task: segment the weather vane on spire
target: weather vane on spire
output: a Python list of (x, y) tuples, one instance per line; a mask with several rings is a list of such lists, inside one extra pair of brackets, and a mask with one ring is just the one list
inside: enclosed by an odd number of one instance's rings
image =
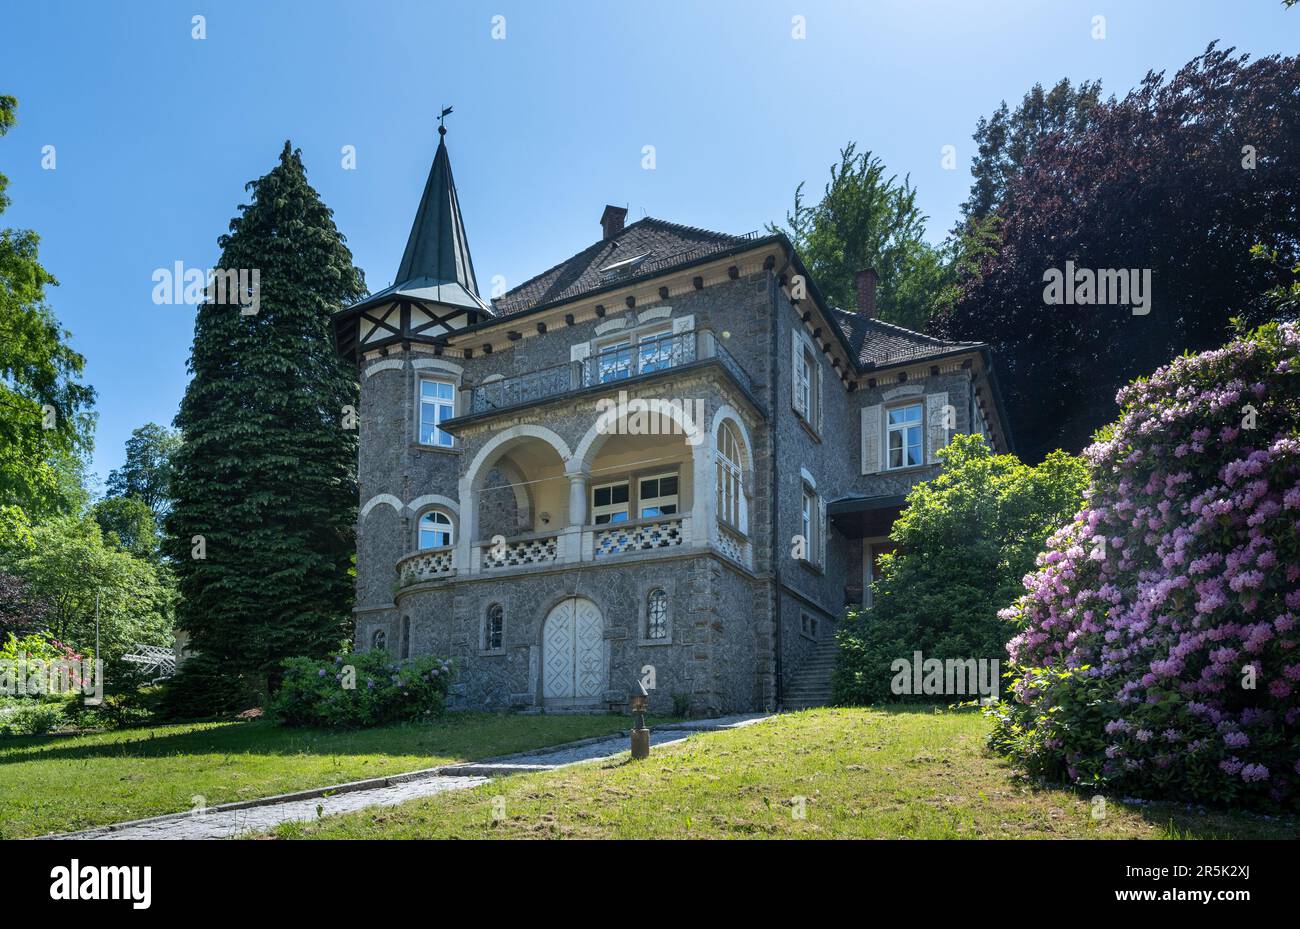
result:
[(445, 135), (446, 131), (444, 124), (445, 117), (453, 112), (453, 108), (450, 106), (442, 108), (439, 118), (439, 127), (438, 129), (440, 136)]

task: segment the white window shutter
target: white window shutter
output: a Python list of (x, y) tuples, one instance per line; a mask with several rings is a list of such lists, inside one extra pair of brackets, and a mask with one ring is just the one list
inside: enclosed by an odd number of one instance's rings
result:
[(948, 405), (948, 395), (945, 391), (926, 395), (926, 417), (928, 430), (927, 441), (928, 451), (927, 458), (930, 463), (938, 463), (937, 451), (947, 445), (949, 440), (949, 431), (945, 422), (946, 409)]
[(812, 389), (815, 390), (817, 420), (815, 427), (819, 435), (823, 434), (823, 413), (824, 407), (823, 398), (823, 381), (822, 370), (819, 363), (811, 373), (813, 380)]
[(861, 408), (861, 446), (862, 474), (875, 474), (881, 470), (881, 443), (882, 407), (878, 404)]
[(795, 411), (806, 417), (807, 413), (805, 406), (801, 389), (800, 367), (802, 362), (801, 355), (801, 342), (798, 330), (794, 329), (792, 333), (792, 364), (791, 373), (792, 405)]
[(817, 540), (817, 547), (816, 556), (818, 565), (825, 571), (827, 563), (826, 553), (828, 537), (827, 512), (825, 499), (819, 496), (817, 500), (817, 526), (816, 530)]

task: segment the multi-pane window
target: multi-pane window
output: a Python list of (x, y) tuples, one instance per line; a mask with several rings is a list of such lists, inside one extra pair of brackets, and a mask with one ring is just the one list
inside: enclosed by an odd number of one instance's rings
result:
[(612, 523), (623, 522), (628, 519), (630, 498), (628, 481), (593, 486), (592, 495), (592, 505), (593, 523), (598, 525)]
[(740, 530), (745, 531), (742, 502), (742, 457), (741, 446), (734, 429), (729, 423), (723, 422), (718, 429), (716, 464), (718, 514), (721, 519)]
[(656, 588), (649, 593), (647, 600), (647, 627), (646, 638), (651, 639), (663, 639), (667, 637), (668, 631), (668, 595), (662, 588)]
[(820, 502), (814, 490), (805, 484), (803, 491), (801, 507), (801, 533), (804, 540), (803, 560), (813, 564), (820, 564), (824, 544)]
[(419, 440), (420, 444), (452, 447), (454, 443), (453, 435), (441, 429), (441, 423), (454, 417), (454, 399), (455, 385), (449, 381), (429, 379), (421, 379), (420, 385)]
[(815, 373), (815, 363), (810, 353), (805, 350), (798, 354), (795, 375), (796, 407), (809, 421), (813, 421), (813, 384)]
[(418, 526), (419, 537), (418, 542), (420, 549), (438, 548), (450, 546), (454, 543), (453, 527), (450, 517), (445, 513), (439, 510), (432, 510), (423, 514), (420, 518)]
[(678, 513), (678, 497), (679, 481), (677, 473), (657, 475), (640, 479), (638, 495), (639, 514), (641, 518), (651, 518)]
[(489, 651), (500, 650), (503, 646), (504, 622), (504, 610), (501, 604), (494, 603), (488, 607), (485, 619), (484, 634), (484, 648)]
[(600, 383), (626, 379), (632, 375), (632, 352), (631, 341), (623, 340), (603, 347), (597, 354), (597, 360), (598, 378)]
[(372, 636), (371, 647), (374, 650), (385, 650), (387, 642), (386, 631), (381, 629), (375, 631)]
[(888, 432), (888, 468), (898, 468), (916, 466), (923, 463), (922, 405), (917, 403), (888, 410), (887, 428)]
[(642, 336), (638, 343), (638, 373), (644, 374), (673, 367), (677, 360), (674, 356), (675, 352), (679, 352), (678, 344), (671, 332), (662, 332)]
[(812, 638), (817, 638), (818, 621), (816, 617), (807, 613), (801, 613), (801, 633)]

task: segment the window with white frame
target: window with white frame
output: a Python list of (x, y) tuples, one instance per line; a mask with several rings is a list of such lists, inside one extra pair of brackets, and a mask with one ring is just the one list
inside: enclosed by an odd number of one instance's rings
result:
[(598, 382), (603, 383), (625, 379), (632, 375), (632, 345), (630, 339), (622, 339), (599, 348), (596, 357), (598, 377)]
[(637, 373), (644, 374), (673, 367), (680, 362), (680, 340), (676, 339), (670, 330), (660, 330), (653, 332), (641, 334), (638, 339), (637, 352)]
[(646, 639), (667, 639), (668, 631), (668, 616), (669, 600), (666, 591), (661, 588), (654, 588), (647, 597), (647, 618)]
[(679, 500), (679, 479), (677, 473), (673, 472), (640, 478), (638, 489), (638, 510), (640, 518), (651, 518), (676, 514), (678, 510)]
[(483, 649), (489, 651), (496, 651), (503, 649), (504, 627), (504, 607), (498, 603), (493, 603), (488, 608), (486, 613), (484, 626)]
[(742, 446), (734, 428), (730, 423), (724, 422), (719, 425), (717, 437), (716, 472), (717, 482), (717, 502), (719, 518), (742, 532), (746, 532), (743, 498), (743, 457)]
[(803, 541), (803, 560), (810, 562), (815, 561), (815, 529), (817, 506), (815, 493), (809, 488), (805, 486), (802, 497), (801, 512), (801, 534)]
[(811, 354), (806, 348), (802, 348), (796, 355), (795, 380), (795, 408), (808, 420), (813, 422), (813, 410), (814, 384), (816, 373), (815, 362)]
[(452, 520), (448, 514), (440, 510), (430, 510), (421, 515), (418, 525), (418, 548), (425, 549), (448, 547), (454, 544), (454, 534)]
[(455, 416), (455, 383), (446, 380), (424, 378), (420, 380), (419, 408), (419, 444), (451, 448), (454, 444), (454, 439), (451, 434), (442, 430), (441, 424)]
[(629, 516), (630, 486), (627, 480), (592, 486), (592, 511), (593, 523), (598, 525), (628, 521)]
[(922, 403), (915, 403), (889, 409), (887, 413), (887, 430), (888, 468), (893, 469), (917, 466), (924, 463)]

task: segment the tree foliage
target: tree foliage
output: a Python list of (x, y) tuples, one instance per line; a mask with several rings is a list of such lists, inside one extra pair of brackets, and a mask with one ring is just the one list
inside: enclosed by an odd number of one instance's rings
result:
[[(1084, 128), (1040, 136), (1008, 181), (1001, 202), (1001, 245), (976, 274), (969, 276), (938, 329), (951, 337), (989, 342), (1000, 362), (1000, 379), (1023, 454), (1035, 461), (1052, 448), (1081, 449), (1095, 430), (1115, 416), (1114, 393), (1123, 384), (1185, 350), (1203, 350), (1223, 342), (1232, 316), (1254, 324), (1275, 315), (1266, 293), (1290, 284), (1300, 242), (1300, 58), (1272, 56), (1255, 61), (1212, 46), (1169, 79), (1152, 72), (1125, 98), (1098, 103), (1089, 110)], [(1148, 315), (1136, 315), (1125, 305), (1047, 305), (1044, 300), (1044, 274), (1052, 269), (1064, 270), (1066, 260), (1081, 268), (1151, 270), (1153, 301)], [(1273, 260), (1251, 258), (1254, 244)]]
[(830, 168), (831, 178), (824, 188), (822, 198), (812, 206), (805, 202), (802, 183), (796, 188), (793, 210), (786, 215), (787, 233), (825, 297), (841, 309), (853, 311), (857, 305), (855, 273), (871, 267), (878, 272), (877, 308), (879, 317), (913, 329), (925, 329), (937, 296), (946, 283), (946, 266), (943, 254), (924, 240), (926, 218), (916, 204), (916, 190), (905, 177), (901, 184), (894, 175), (887, 176), (883, 162), (869, 151), (859, 152), (852, 141), (840, 151), (840, 162)]
[(981, 220), (1001, 210), (1005, 203), (1008, 185), (1026, 163), (1040, 140), (1050, 135), (1061, 133), (1071, 135), (1086, 131), (1100, 98), (1100, 82), (1083, 81), (1073, 87), (1068, 79), (1063, 79), (1047, 91), (1037, 82), (1012, 112), (1004, 100), (989, 118), (980, 117), (973, 137), (977, 145), (977, 154), (972, 159), (973, 182), (969, 198), (962, 204), (962, 226)]
[(24, 579), (29, 595), (45, 605), (43, 629), (59, 640), (83, 651), (95, 649), (96, 596), (99, 600), (99, 632), (101, 655), (119, 655), (139, 644), (167, 645), (171, 640), (172, 597), (155, 567), (105, 541), (97, 523), (89, 517), (57, 516), (30, 526), (30, 544), (6, 549), (0, 568)]
[(994, 455), (980, 436), (958, 435), (939, 454), (943, 469), (936, 478), (918, 485), (908, 495), (906, 508), (893, 525), (891, 537), (898, 551), (881, 557), (881, 576), (874, 586), (873, 606), (850, 614), (839, 636), (840, 656), (833, 680), (837, 702), (858, 703), (897, 699), (890, 691), (891, 662), (920, 650), (927, 659), (1000, 659), (1012, 629), (996, 614), (1019, 594), (1022, 580), (1051, 532), (1068, 521), (1081, 506), (1088, 475), (1082, 460), (1058, 451), (1034, 468), (1009, 455)]
[(172, 508), (167, 518), (167, 549), (174, 562), (183, 597), (177, 625), (189, 632), (191, 645), (229, 675), (271, 675), (288, 655), (324, 656), (348, 634), (352, 593), (350, 574), (356, 502), (356, 433), (342, 428), (343, 407), (357, 404), (356, 374), (334, 352), (330, 313), (364, 295), (364, 280), (324, 204), (307, 180), (299, 152), (286, 144), (275, 169), (247, 186), (252, 195), (220, 240), (222, 268), (260, 271), (260, 312), (242, 316), (238, 306), (205, 303), (198, 308), (189, 367), (192, 375), (175, 422), (185, 436), (173, 459)]
[[(85, 359), (68, 345), (69, 334), (60, 327), (46, 301), (46, 288), (58, 282), (40, 263), (38, 253), (39, 236), (31, 230), (0, 229), (0, 503), (16, 504), (33, 514), (72, 511), (76, 503), (67, 500), (63, 466), (87, 452), (91, 445), (93, 389), (79, 382)], [(0, 96), (0, 137), (14, 124), (17, 101), (12, 96)], [(0, 214), (8, 206), (7, 179), (0, 173)]]
[(112, 470), (107, 481), (106, 490), (108, 497), (131, 498), (141, 501), (148, 507), (160, 524), (171, 506), (170, 487), (172, 471), (172, 458), (181, 444), (180, 432), (151, 422), (132, 431), (125, 447), (125, 461), (121, 468)]

